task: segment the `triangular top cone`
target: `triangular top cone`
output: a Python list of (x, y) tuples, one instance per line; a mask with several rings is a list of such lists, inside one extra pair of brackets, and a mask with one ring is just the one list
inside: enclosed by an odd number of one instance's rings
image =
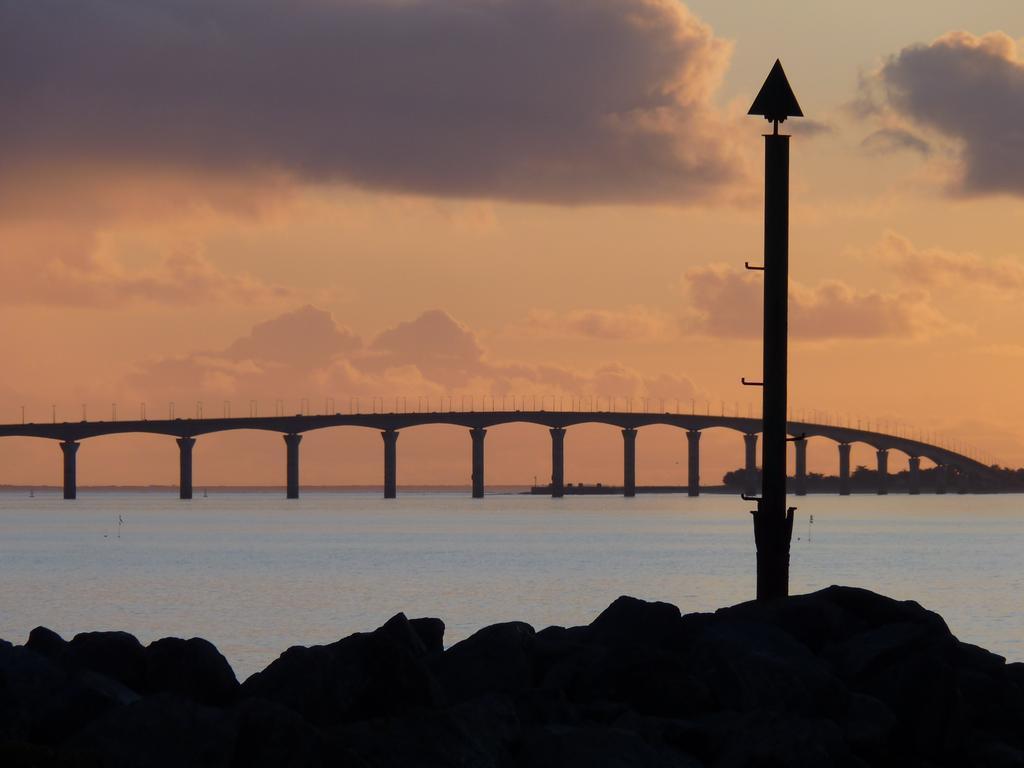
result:
[(780, 61), (777, 59), (767, 78), (749, 110), (747, 115), (761, 115), (771, 122), (782, 122), (788, 117), (802, 117), (803, 114), (785, 74)]

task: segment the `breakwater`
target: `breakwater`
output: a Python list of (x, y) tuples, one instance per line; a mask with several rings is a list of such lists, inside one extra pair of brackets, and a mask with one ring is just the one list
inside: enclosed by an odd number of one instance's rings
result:
[(240, 683), (220, 651), (203, 639), (162, 639), (144, 646), (126, 632), (84, 632), (67, 641), (46, 628), (36, 628), (22, 647), (0, 642), (0, 760), (6, 765), (205, 766), (695, 766), (710, 765), (861, 766), (865, 765), (1010, 766), (1024, 759), (1024, 666), (955, 639), (940, 616), (912, 602), (900, 602), (862, 589), (834, 587), (768, 604), (747, 603), (709, 613), (683, 615), (672, 605), (620, 597), (587, 626), (535, 629), (518, 621), (490, 626), (445, 649), (443, 621), (397, 615), (378, 629), (319, 646), (289, 648), (267, 667)]

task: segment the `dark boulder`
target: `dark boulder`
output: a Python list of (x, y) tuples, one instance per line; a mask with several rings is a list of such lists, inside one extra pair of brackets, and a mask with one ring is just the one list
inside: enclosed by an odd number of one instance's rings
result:
[(445, 623), (439, 618), (418, 618), (409, 620), (409, 624), (419, 638), (428, 654), (437, 655), (443, 652), (444, 648), (443, 644), (445, 629)]
[(436, 667), (444, 689), (452, 701), (461, 701), (489, 693), (510, 693), (528, 689), (535, 686), (534, 665), (535, 635), (532, 626), (519, 622), (508, 622), (484, 628), (445, 651)]
[(652, 743), (635, 732), (612, 727), (580, 726), (547, 726), (532, 729), (527, 733), (517, 755), (517, 765), (523, 768), (700, 768), (701, 762), (692, 756), (658, 743)]
[(226, 705), (234, 699), (239, 687), (236, 677), (228, 662), (212, 643), (200, 638), (183, 639), (177, 638), (164, 638), (151, 643), (145, 650), (146, 671), (145, 678), (145, 687), (148, 692), (167, 692), (180, 694), (202, 704), (215, 705)]
[(264, 698), (293, 709), (314, 724), (327, 725), (339, 722), (399, 714), (414, 708), (434, 706), (440, 702), (441, 690), (427, 667), (427, 649), (404, 615), (399, 614), (373, 633), (359, 633), (327, 646), (293, 647), (284, 653), (267, 668), (246, 680), (241, 691), (244, 696)]
[(8, 642), (0, 640), (0, 740), (18, 740), (31, 738), (48, 708), (52, 697), (60, 695), (69, 685), (67, 674), (49, 659), (27, 648), (15, 646)]
[(234, 715), (222, 710), (203, 706), (184, 698), (168, 694), (161, 694), (141, 699), (132, 704), (109, 710), (80, 731), (67, 745), (77, 752), (93, 758), (104, 768), (177, 768), (184, 766), (210, 768), (229, 765), (235, 740)]
[(136, 691), (141, 691), (145, 688), (146, 670), (145, 649), (134, 636), (126, 632), (111, 631), (80, 633), (72, 638), (60, 659), (63, 664), (73, 669), (89, 669), (111, 678)]
[(842, 684), (834, 676), (828, 664), (816, 657), (804, 645), (776, 626), (748, 621), (720, 619), (706, 624), (688, 644), (682, 656), (688, 669), (707, 689), (719, 708), (747, 711), (768, 708), (797, 711), (809, 714), (822, 712), (830, 713), (845, 706)]
[[(750, 766), (770, 768), (860, 768), (866, 764), (848, 745), (839, 726), (827, 719), (768, 709), (739, 714), (725, 712), (709, 717), (704, 721), (715, 743), (714, 765), (724, 768), (743, 768)], [(887, 759), (879, 765), (890, 765)]]
[(595, 642), (607, 645), (637, 644), (656, 645), (668, 641), (679, 630), (681, 614), (676, 606), (661, 602), (648, 602), (626, 596), (620, 596), (589, 625), (591, 639)]
[(751, 601), (717, 611), (716, 616), (727, 619), (774, 625), (791, 635), (817, 654), (831, 643), (842, 642), (855, 635), (878, 627), (894, 623), (907, 623), (923, 625), (936, 634), (950, 635), (948, 628), (939, 615), (926, 610), (914, 601), (898, 601), (860, 588), (832, 586), (818, 592), (765, 602)]
[(57, 633), (45, 627), (39, 626), (31, 631), (25, 644), (26, 648), (52, 660), (57, 660), (63, 655), (67, 648), (67, 642)]
[(499, 768), (508, 765), (508, 751), (519, 735), (519, 725), (514, 708), (506, 696), (487, 696), (466, 704), (437, 710), (418, 710), (400, 718), (380, 718), (340, 726), (328, 731), (328, 753), (331, 764), (389, 768), (393, 766), (415, 766), (419, 768)]
[(319, 768), (324, 765), (323, 738), (321, 732), (292, 710), (272, 702), (259, 699), (249, 699), (239, 703), (235, 710), (236, 734), (231, 761), (232, 768)]

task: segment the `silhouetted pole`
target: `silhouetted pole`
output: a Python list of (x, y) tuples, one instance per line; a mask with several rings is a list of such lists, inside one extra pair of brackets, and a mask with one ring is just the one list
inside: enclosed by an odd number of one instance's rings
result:
[(179, 498), (184, 500), (193, 499), (193, 487), (192, 456), (195, 439), (191, 437), (184, 437), (176, 439), (179, 447)]
[(785, 76), (780, 61), (776, 62), (748, 113), (763, 116), (773, 124), (773, 133), (765, 136), (764, 297), (762, 493), (753, 514), (757, 561), (757, 599), (766, 600), (787, 596), (788, 592), (790, 547), (794, 509), (786, 506), (788, 303), (789, 173), (789, 136), (778, 134), (778, 124), (789, 117), (803, 115)]

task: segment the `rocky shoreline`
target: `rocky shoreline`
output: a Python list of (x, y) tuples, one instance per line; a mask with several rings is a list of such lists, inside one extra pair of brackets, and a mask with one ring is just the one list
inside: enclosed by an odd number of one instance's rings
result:
[(0, 641), (0, 766), (24, 766), (510, 766), (753, 766), (1024, 766), (1024, 666), (955, 639), (940, 616), (912, 602), (899, 602), (859, 588), (834, 587), (768, 604), (745, 603), (709, 614), (682, 614), (672, 605), (620, 597), (589, 626), (535, 630), (522, 622), (493, 625), (444, 650), (442, 620), (396, 616), (374, 632), (356, 634), (326, 646), (293, 647), (240, 685), (225, 658), (206, 640), (166, 638), (145, 646), (123, 632), (82, 633), (67, 642), (45, 627), (34, 630), (23, 647)]

